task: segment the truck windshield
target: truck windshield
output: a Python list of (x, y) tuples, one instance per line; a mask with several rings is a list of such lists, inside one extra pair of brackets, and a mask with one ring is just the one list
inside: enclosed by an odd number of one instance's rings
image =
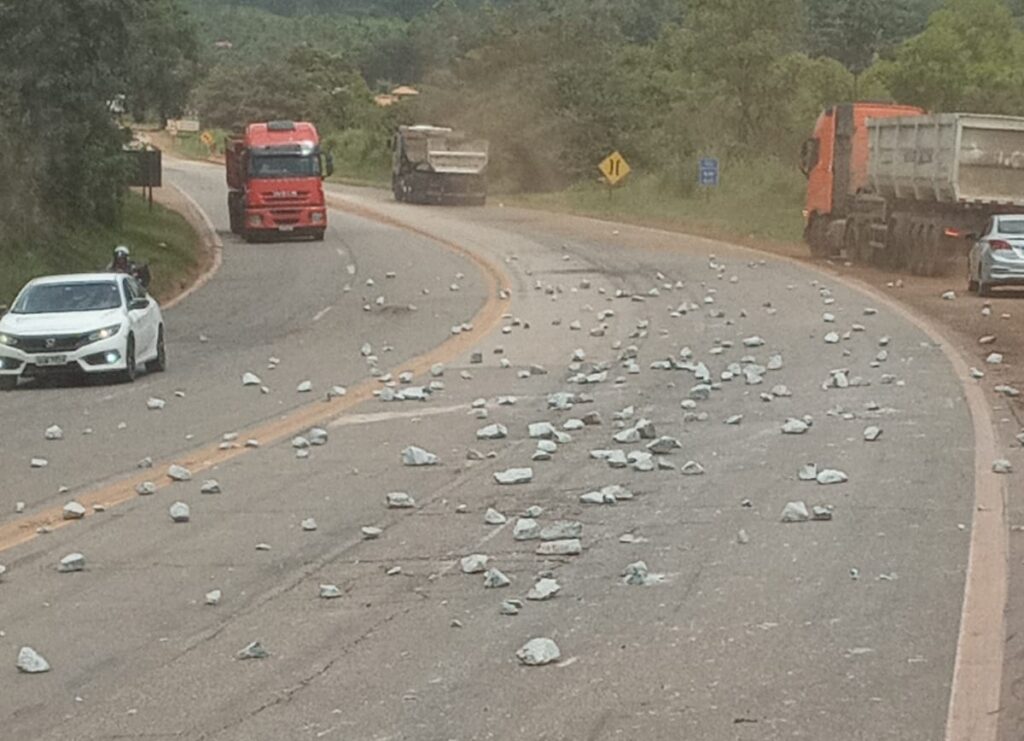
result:
[(31, 287), (18, 298), (12, 310), (13, 314), (32, 314), (95, 311), (112, 309), (121, 306), (121, 299), (117, 284), (112, 282), (81, 282), (62, 284), (44, 284)]
[(285, 178), (320, 177), (320, 157), (314, 154), (308, 155), (255, 155), (251, 156), (249, 166), (249, 173), (251, 177), (264, 179)]

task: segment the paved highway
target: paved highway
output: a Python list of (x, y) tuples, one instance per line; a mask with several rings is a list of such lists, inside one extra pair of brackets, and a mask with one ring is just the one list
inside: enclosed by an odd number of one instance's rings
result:
[[(0, 699), (0, 727), (9, 738), (360, 739), (941, 739), (952, 683), (974, 508), (974, 431), (960, 378), (929, 336), (870, 297), (804, 268), (696, 239), (498, 207), (455, 209), (403, 206), (371, 191), (339, 191), (326, 242), (248, 245), (227, 234), (221, 170), (203, 164), (172, 163), (166, 178), (193, 196), (223, 233), (224, 265), (203, 289), (167, 313), (170, 371), (127, 386), (26, 387), (1, 397), (5, 576), (0, 588), (0, 646), (9, 658)], [(582, 524), (580, 556), (539, 556), (540, 540), (514, 540), (518, 516), (535, 506), (539, 527), (570, 520)], [(643, 419), (681, 444), (649, 472), (611, 466), (593, 451), (643, 451), (650, 441), (623, 434)], [(365, 397), (385, 385), (371, 378), (362, 345), (369, 343), (382, 371), (416, 370), (416, 385), (444, 382), (427, 402), (387, 402)], [(569, 430), (549, 460), (537, 460), (527, 425), (547, 421), (561, 430), (594, 411), (602, 423)], [(30, 540), (37, 526), (71, 498), (112, 506)], [(562, 654), (554, 665), (523, 666), (515, 652), (535, 637), (551, 638)], [(482, 573), (463, 574), (460, 558), (483, 554), (512, 584), (487, 590)], [(330, 440), (299, 459), (290, 439), (314, 421), (326, 425)], [(831, 509), (831, 520), (782, 523), (783, 508), (796, 500)], [(53, 665), (46, 674), (18, 674), (13, 663), (20, 646), (32, 646)], [(635, 495), (614, 504), (584, 504), (579, 496), (617, 483)], [(848, 482), (826, 485), (797, 478), (805, 464), (845, 472)], [(400, 452), (414, 444), (438, 455), (436, 467), (403, 467)], [(546, 602), (523, 599), (540, 577), (555, 578), (562, 589)], [(261, 437), (259, 448), (218, 450), (224, 432)], [(493, 473), (529, 465), (532, 482), (500, 487)], [(647, 585), (626, 585), (623, 570), (641, 559), (655, 576)], [(58, 559), (77, 550), (88, 559), (83, 573), (57, 573)], [(707, 399), (687, 404), (704, 363), (714, 384)], [(193, 481), (171, 485), (164, 472), (175, 461), (193, 468)], [(167, 508), (178, 499), (191, 505), (191, 522), (175, 525)], [(493, 423), (508, 427), (506, 439), (477, 440), (476, 431)], [(413, 509), (387, 509), (390, 491), (414, 497)], [(129, 494), (139, 477), (161, 485), (152, 497)], [(864, 383), (824, 389), (838, 368)], [(549, 394), (577, 394), (572, 409), (550, 409)], [(254, 640), (270, 654), (256, 661), (236, 658)], [(786, 420), (808, 416), (805, 434), (782, 434)], [(271, 393), (240, 384), (245, 371), (258, 373)], [(63, 442), (44, 441), (43, 430), (56, 422), (66, 431)], [(344, 400), (322, 401), (332, 384), (350, 389)], [(502, 601), (524, 600), (519, 615), (501, 615)], [(200, 495), (200, 483), (217, 479), (223, 492)], [(506, 524), (485, 524), (488, 507), (506, 515)], [(341, 598), (319, 598), (321, 584), (337, 585)], [(168, 400), (163, 411), (146, 410), (149, 396)], [(434, 379), (425, 369), (443, 360), (445, 375)], [(882, 429), (878, 442), (864, 441), (869, 425)], [(222, 590), (219, 605), (205, 605), (205, 593)], [(454, 336), (451, 328), (471, 322), (473, 333)], [(28, 467), (37, 455), (50, 459), (43, 470)], [(384, 530), (375, 540), (362, 535), (366, 525)], [(680, 473), (692, 461), (703, 475)], [(148, 455), (154, 469), (135, 468)]]

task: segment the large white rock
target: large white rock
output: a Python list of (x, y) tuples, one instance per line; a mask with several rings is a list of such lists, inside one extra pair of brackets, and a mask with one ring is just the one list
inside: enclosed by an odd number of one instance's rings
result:
[(489, 525), (502, 525), (507, 522), (507, 518), (500, 512), (493, 508), (488, 508), (484, 517), (485, 523)]
[(57, 425), (52, 426), (47, 428), (44, 433), (44, 438), (50, 441), (54, 441), (63, 439), (63, 431), (61, 427)]
[(460, 566), (463, 573), (468, 574), (481, 573), (486, 570), (489, 557), (482, 554), (473, 554), (462, 558), (460, 561)]
[(527, 599), (533, 601), (544, 601), (552, 598), (559, 592), (561, 588), (559, 584), (555, 579), (549, 578), (540, 578), (534, 585), (527, 594)]
[(580, 539), (565, 539), (551, 541), (541, 542), (536, 549), (537, 555), (554, 556), (559, 556), (578, 555), (582, 553), (582, 547)]
[(83, 554), (75, 552), (67, 555), (60, 559), (58, 566), (58, 571), (64, 573), (82, 571), (85, 567), (85, 558)]
[(510, 586), (511, 580), (502, 572), (496, 568), (492, 568), (487, 570), (484, 577), (484, 588), (500, 588)]
[(168, 469), (167, 473), (168, 477), (177, 482), (182, 482), (189, 481), (192, 476), (191, 472), (186, 468), (177, 464), (172, 464)]
[(810, 426), (805, 421), (794, 418), (789, 418), (782, 427), (782, 432), (785, 434), (789, 434), (793, 435), (806, 433)]
[(70, 501), (63, 508), (62, 516), (64, 520), (81, 519), (86, 514), (86, 509), (83, 505), (76, 501)]
[(250, 372), (245, 372), (242, 377), (242, 384), (245, 386), (252, 386), (261, 385), (262, 381), (258, 376)]
[(844, 472), (833, 469), (824, 469), (819, 471), (816, 479), (818, 483), (824, 485), (844, 483), (848, 481), (848, 477)]
[(558, 661), (560, 657), (560, 650), (553, 640), (546, 638), (534, 638), (529, 641), (515, 653), (521, 663), (528, 666), (539, 666), (549, 664)]
[(19, 651), (16, 664), (18, 670), (24, 673), (41, 673), (49, 671), (51, 667), (45, 658), (30, 647), (24, 646)]
[(190, 508), (186, 503), (178, 501), (171, 505), (169, 509), (169, 514), (172, 520), (177, 523), (182, 523), (190, 521)]
[(528, 483), (532, 481), (533, 477), (533, 472), (532, 468), (512, 468), (501, 472), (496, 472), (493, 474), (496, 482), (501, 485), (512, 485)]
[(403, 450), (401, 455), (402, 463), (407, 466), (427, 466), (439, 464), (439, 457), (434, 454), (415, 446), (409, 446)]
[(513, 531), (513, 538), (518, 541), (537, 539), (540, 535), (541, 528), (535, 519), (527, 517), (519, 517), (516, 522)]
[(397, 509), (411, 508), (415, 507), (415, 500), (409, 494), (402, 492), (393, 492), (386, 495), (387, 507)]
[(476, 435), (477, 439), (486, 440), (492, 440), (503, 439), (508, 436), (508, 430), (504, 425), (498, 424), (492, 424), (477, 430)]
[(810, 514), (804, 502), (800, 501), (794, 501), (786, 504), (781, 515), (781, 521), (785, 523), (804, 522), (810, 520)]

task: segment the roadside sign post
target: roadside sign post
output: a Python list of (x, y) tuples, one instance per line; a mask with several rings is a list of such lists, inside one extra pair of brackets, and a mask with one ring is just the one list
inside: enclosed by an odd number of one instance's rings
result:
[(718, 158), (706, 158), (700, 158), (698, 170), (698, 182), (701, 187), (704, 188), (707, 199), (710, 199), (711, 189), (718, 187), (720, 180), (720, 167)]
[(608, 193), (610, 200), (613, 188), (620, 182), (629, 175), (632, 170), (622, 155), (617, 150), (606, 157), (598, 166), (598, 168), (609, 187)]
[(210, 154), (214, 154), (215, 138), (212, 132), (208, 130), (203, 131), (200, 137), (201, 141), (206, 145), (210, 152)]

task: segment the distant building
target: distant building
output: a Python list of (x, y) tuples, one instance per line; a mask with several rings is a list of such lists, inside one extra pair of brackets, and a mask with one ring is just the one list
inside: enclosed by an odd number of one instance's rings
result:
[(383, 107), (387, 107), (395, 104), (406, 98), (417, 96), (421, 93), (411, 86), (397, 86), (388, 93), (377, 94), (374, 98), (376, 105)]

